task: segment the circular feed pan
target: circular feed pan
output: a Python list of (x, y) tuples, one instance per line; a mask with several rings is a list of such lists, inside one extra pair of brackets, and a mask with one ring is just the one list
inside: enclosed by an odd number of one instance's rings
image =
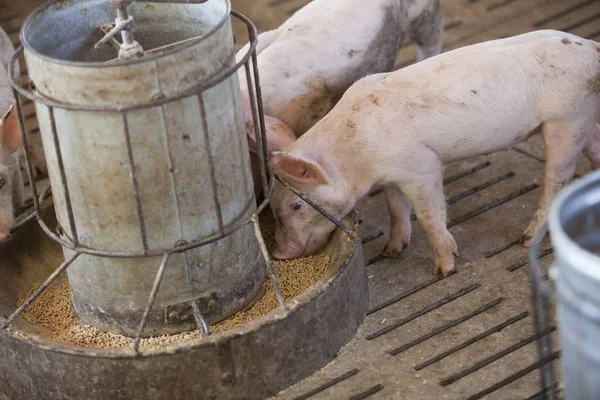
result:
[[(288, 301), (289, 311), (277, 309), (256, 320), (221, 334), (158, 348), (143, 350), (138, 356), (131, 348), (117, 349), (86, 349), (61, 344), (42, 338), (38, 328), (19, 317), (8, 331), (0, 331), (0, 390), (11, 399), (124, 399), (145, 398), (174, 400), (191, 398), (214, 399), (261, 399), (278, 392), (312, 373), (332, 360), (342, 346), (352, 338), (365, 317), (367, 305), (367, 282), (360, 240), (355, 244), (338, 228), (326, 249), (332, 260), (323, 277), (300, 296)], [(46, 278), (64, 258), (60, 247), (45, 236), (35, 221), (31, 221), (16, 232), (12, 241), (0, 249), (0, 321), (14, 311), (17, 299), (27, 293), (33, 284)], [(343, 222), (357, 232), (356, 216), (352, 215)]]

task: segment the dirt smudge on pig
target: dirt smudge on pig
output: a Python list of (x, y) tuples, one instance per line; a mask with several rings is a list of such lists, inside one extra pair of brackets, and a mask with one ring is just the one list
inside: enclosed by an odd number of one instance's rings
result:
[(379, 97), (374, 94), (369, 94), (368, 97), (372, 104), (377, 105), (379, 105), (380, 99), (379, 101)]
[(348, 139), (352, 139), (355, 136), (356, 132), (356, 123), (350, 119), (349, 118), (346, 122), (346, 127), (344, 128), (345, 134)]
[(600, 67), (599, 67), (597, 72), (594, 77), (590, 78), (587, 83), (587, 85), (592, 94), (600, 94)]
[(351, 59), (355, 56), (353, 55), (360, 53), (361, 51), (353, 49), (350, 49), (348, 52), (348, 58)]
[[(357, 81), (364, 77), (375, 73), (379, 73), (391, 71), (398, 54), (408, 32), (408, 13), (405, 5), (396, 5), (383, 7), (381, 11), (382, 19), (379, 31), (374, 35), (374, 39), (369, 44), (365, 52), (361, 56), (360, 62), (350, 74), (349, 79), (353, 81)], [(357, 53), (350, 50), (348, 57), (353, 58)]]

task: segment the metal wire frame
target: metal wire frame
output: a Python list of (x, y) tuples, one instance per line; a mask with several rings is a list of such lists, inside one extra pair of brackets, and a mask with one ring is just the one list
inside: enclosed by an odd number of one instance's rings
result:
[(349, 229), (337, 219), (332, 215), (316, 203), (309, 198), (309, 196), (299, 190), (283, 180), (278, 176), (275, 178), (281, 183), (289, 190), (291, 191), (327, 218), (337, 226), (355, 241), (358, 240), (358, 235)]
[[(36, 214), (35, 211), (30, 212), (26, 214), (26, 213), (31, 207), (26, 208), (16, 219), (14, 226), (10, 230), (11, 234), (15, 232), (24, 225), (30, 221), (36, 218)], [(40, 203), (42, 203), (51, 196), (51, 189), (50, 185), (47, 185), (40, 195)]]
[[(554, 301), (554, 294), (552, 289), (540, 272), (539, 265), (540, 243), (530, 247), (529, 255), (530, 298), (532, 309), (532, 319), (535, 333), (539, 335), (536, 341), (536, 347), (538, 355), (538, 360), (547, 359), (554, 353), (551, 335), (542, 333), (547, 332), (551, 326), (549, 313), (550, 303)], [(541, 365), (539, 369), (540, 375), (540, 386), (541, 390), (538, 398), (542, 400), (551, 399), (560, 399), (559, 394), (559, 385), (554, 368), (553, 363), (549, 362)], [(544, 222), (544, 227), (538, 233), (539, 236), (547, 231), (547, 226)]]
[[(13, 89), (13, 93), (16, 99), (16, 108), (19, 116), (18, 120), (22, 133), (24, 126), (24, 121), (22, 117), (22, 106), (19, 94), (33, 101), (47, 106), (50, 116), (53, 140), (53, 146), (58, 156), (61, 186), (65, 188), (66, 205), (69, 224), (74, 237), (61, 238), (50, 230), (40, 214), (42, 202), (38, 197), (37, 189), (32, 185), (35, 212), (39, 223), (47, 235), (60, 244), (68, 249), (86, 254), (105, 257), (124, 258), (130, 258), (160, 256), (168, 251), (177, 253), (186, 251), (218, 241), (244, 227), (250, 220), (241, 221), (232, 227), (224, 227), (222, 216), (218, 217), (220, 229), (218, 233), (203, 240), (190, 242), (184, 245), (166, 249), (138, 252), (116, 252), (93, 248), (80, 244), (76, 232), (75, 219), (70, 202), (70, 197), (62, 163), (61, 150), (57, 138), (56, 125), (52, 123), (55, 108), (70, 110), (89, 111), (119, 111), (123, 116), (126, 144), (129, 157), (129, 169), (132, 176), (132, 184), (136, 209), (140, 218), (140, 229), (143, 244), (145, 240), (145, 224), (141, 208), (141, 201), (137, 189), (133, 159), (133, 151), (129, 135), (129, 125), (126, 118), (128, 111), (149, 107), (157, 107), (186, 97), (197, 96), (200, 101), (201, 113), (205, 113), (201, 97), (202, 93), (227, 79), (244, 64), (246, 69), (250, 69), (249, 62), (251, 55), (255, 53), (258, 33), (250, 20), (241, 13), (231, 10), (231, 14), (244, 22), (248, 28), (251, 45), (247, 53), (235, 66), (222, 72), (219, 76), (206, 83), (197, 86), (180, 94), (133, 105), (113, 107), (109, 106), (87, 106), (60, 103), (42, 97), (24, 88), (14, 80), (14, 65), (23, 51), (23, 46), (19, 47), (12, 59), (9, 68), (9, 76)], [(262, 140), (265, 127), (262, 106), (262, 100), (257, 100), (251, 95), (252, 112), (258, 140), (263, 145), (259, 147), (259, 159), (264, 160), (260, 165), (264, 193), (268, 193), (270, 188), (268, 170), (268, 162), (266, 141)], [(261, 99), (259, 79), (255, 79), (257, 89), (253, 90), (250, 74), (246, 74), (250, 93), (256, 93), (256, 99)], [(28, 175), (31, 175), (27, 139), (26, 135), (22, 135), (23, 144)], [(266, 197), (259, 207), (260, 212), (266, 207), (270, 199)], [(257, 63), (253, 63), (254, 77), (258, 77)], [(209, 163), (211, 168), (211, 176), (214, 176), (214, 163)], [(220, 205), (215, 197), (215, 206), (218, 210)]]
[[(73, 239), (64, 234), (64, 239), (52, 232), (44, 220), (41, 211), (45, 200), (50, 197), (50, 185), (39, 196), (35, 184), (31, 185), (33, 195), (34, 213), (23, 219), (29, 221), (35, 217), (38, 223), (47, 236), (65, 248), (74, 251), (74, 255), (67, 260), (49, 276), (43, 284), (16, 310), (0, 324), (0, 331), (4, 330), (48, 287), (82, 254), (114, 258), (134, 258), (162, 256), (162, 260), (159, 268), (134, 340), (133, 348), (138, 355), (142, 333), (146, 325), (169, 260), (172, 255), (210, 244), (222, 239), (251, 223), (266, 265), (266, 272), (273, 285), (280, 307), (284, 310), (288, 309), (273, 266), (273, 262), (261, 232), (258, 216), (268, 205), (273, 194), (276, 182), (275, 175), (269, 163), (267, 140), (263, 140), (266, 132), (256, 51), (258, 33), (253, 23), (246, 16), (232, 9), (230, 14), (247, 25), (250, 44), (248, 51), (241, 60), (212, 80), (177, 95), (123, 107), (86, 106), (61, 103), (44, 98), (24, 88), (14, 78), (14, 66), (24, 49), (21, 45), (13, 56), (9, 65), (9, 78), (12, 85), (28, 176), (31, 182), (35, 182), (24, 123), (23, 108), (20, 95), (48, 107), (50, 117), (54, 150), (58, 156), (58, 165), (60, 172), (60, 182), (65, 190), (67, 214)], [(217, 85), (233, 75), (243, 64), (245, 69), (253, 119), (257, 140), (264, 200), (250, 217), (229, 227), (224, 226), (221, 213), (217, 212), (219, 231), (214, 235), (206, 239), (187, 243), (176, 243), (172, 248), (150, 251), (145, 240), (145, 227), (135, 172), (135, 168), (127, 118), (127, 111), (159, 106), (188, 97), (198, 96), (201, 113), (205, 113), (202, 95), (204, 91)], [(131, 178), (133, 191), (139, 219), (144, 251), (127, 253), (90, 248), (81, 244), (78, 239), (74, 214), (71, 205), (54, 116), (54, 108), (70, 110), (89, 111), (119, 111), (123, 117)], [(334, 217), (295, 188), (278, 178), (281, 182), (345, 232), (355, 241), (359, 238)], [(197, 327), (206, 335), (210, 335), (209, 327), (195, 302), (190, 302)], [(221, 208), (216, 193), (216, 184), (214, 166), (209, 147), (208, 154), (215, 199), (215, 206), (218, 212)], [(205, 135), (209, 132), (204, 129)]]

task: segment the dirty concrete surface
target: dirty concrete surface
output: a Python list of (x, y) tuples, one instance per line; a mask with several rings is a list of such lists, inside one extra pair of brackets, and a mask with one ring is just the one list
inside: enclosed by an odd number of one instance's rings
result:
[[(511, 150), (473, 159), (448, 167), (446, 193), (449, 200), (449, 222), (460, 251), (457, 261), (458, 272), (445, 280), (436, 279), (433, 273), (433, 254), (421, 227), (414, 221), (411, 246), (397, 259), (382, 259), (379, 255), (388, 239), (389, 219), (383, 195), (377, 194), (362, 201), (358, 208), (370, 287), (370, 312), (356, 337), (345, 347), (331, 364), (276, 396), (280, 399), (428, 399), (533, 399), (540, 390), (537, 370), (525, 373), (537, 361), (530, 310), (527, 251), (516, 242), (529, 222), (539, 195), (544, 166), (544, 145), (541, 137), (535, 137)], [(600, 0), (441, 0), (445, 13), (444, 51), (479, 42), (545, 28), (560, 29), (600, 42)], [(276, 28), (308, 0), (232, 0), (233, 7), (250, 17), (261, 31)], [(38, 0), (21, 0), (18, 4), (5, 0), (0, 3), (0, 24), (18, 45), (18, 28), (28, 13), (42, 2)], [(416, 48), (409, 40), (401, 51), (396, 63), (397, 69), (415, 62)], [(553, 258), (547, 238), (541, 247), (547, 252), (540, 262), (545, 274)], [(589, 163), (581, 158), (576, 172), (580, 176), (590, 171)], [(246, 38), (241, 25), (234, 24), (238, 48), (243, 44), (239, 38)], [(27, 128), (31, 135), (38, 135), (35, 118), (28, 117)], [(464, 343), (469, 344), (460, 349), (454, 348)], [(556, 344), (556, 332), (552, 336)]]

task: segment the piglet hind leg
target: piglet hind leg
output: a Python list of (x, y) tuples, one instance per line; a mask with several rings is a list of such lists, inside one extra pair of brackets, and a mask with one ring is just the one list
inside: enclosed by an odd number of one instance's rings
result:
[(408, 246), (411, 235), (411, 226), (410, 215), (411, 207), (407, 197), (403, 194), (397, 186), (393, 185), (389, 185), (384, 188), (391, 223), (390, 234), (390, 238), (383, 252), (384, 257), (395, 257)]
[(543, 238), (545, 233), (539, 231), (545, 228), (543, 223), (546, 217), (551, 202), (558, 192), (573, 179), (577, 159), (581, 154), (584, 147), (593, 137), (595, 130), (595, 121), (587, 120), (579, 121), (557, 121), (545, 123), (542, 128), (546, 149), (546, 160), (542, 191), (533, 218), (524, 233), (522, 239), (524, 247), (530, 247), (540, 242)]
[(448, 230), (446, 224), (447, 213), (443, 190), (443, 175), (441, 166), (433, 175), (427, 176), (419, 175), (419, 179), (401, 185), (401, 189), (409, 199), (415, 211), (416, 216), (426, 233), (434, 253), (435, 265), (434, 274), (441, 274), (445, 277), (452, 273), (455, 268), (454, 255), (458, 256), (458, 252), (456, 243), (453, 237)]

